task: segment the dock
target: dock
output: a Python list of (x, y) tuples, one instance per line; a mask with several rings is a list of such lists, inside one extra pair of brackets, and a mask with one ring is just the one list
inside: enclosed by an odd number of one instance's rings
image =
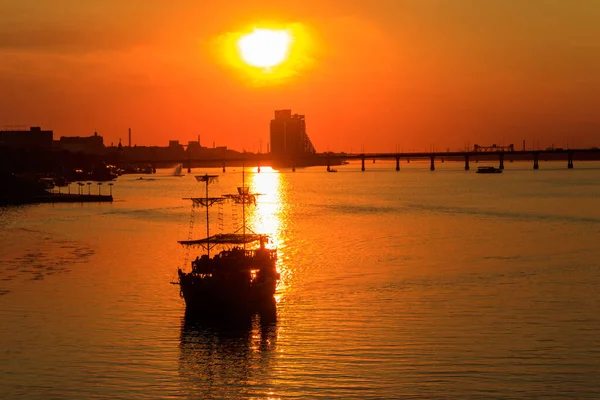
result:
[(113, 195), (75, 194), (49, 193), (48, 195), (36, 196), (32, 197), (28, 203), (32, 204), (47, 203), (80, 203), (103, 202), (113, 202)]

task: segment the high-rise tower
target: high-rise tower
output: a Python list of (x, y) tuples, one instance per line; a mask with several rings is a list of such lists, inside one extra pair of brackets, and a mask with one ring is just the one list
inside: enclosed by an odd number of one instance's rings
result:
[(270, 123), (270, 153), (275, 159), (284, 160), (290, 160), (306, 158), (314, 155), (316, 151), (309, 137), (306, 133), (305, 115), (292, 114), (291, 110), (276, 110), (274, 114), (274, 118)]

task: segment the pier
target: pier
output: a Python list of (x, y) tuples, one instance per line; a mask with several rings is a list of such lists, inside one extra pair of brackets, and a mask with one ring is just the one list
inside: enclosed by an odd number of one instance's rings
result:
[(28, 202), (33, 204), (46, 203), (81, 203), (104, 202), (113, 202), (113, 195), (77, 194), (55, 193), (50, 193), (47, 195), (35, 196), (31, 198)]

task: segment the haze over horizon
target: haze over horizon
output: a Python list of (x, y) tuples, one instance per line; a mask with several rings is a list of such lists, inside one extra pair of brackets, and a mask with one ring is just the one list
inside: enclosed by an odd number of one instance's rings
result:
[[(326, 3), (305, 0), (302, 7), (278, 1), (233, 0), (219, 3), (139, 1), (4, 0), (0, 10), (0, 125), (32, 125), (54, 130), (56, 136), (88, 136), (97, 131), (107, 144), (127, 141), (127, 128), (132, 128), (134, 144), (166, 146), (171, 138), (185, 142), (201, 137), (202, 145), (226, 145), (236, 150), (265, 151), (269, 138), (269, 122), (275, 109), (288, 109), (307, 116), (307, 131), (318, 151), (395, 151), (398, 145), (402, 151), (461, 149), (467, 145), (514, 144), (517, 149), (525, 139), (528, 146), (586, 147), (599, 145), (600, 121), (600, 8), (595, 0), (563, 1), (469, 0), (444, 1), (408, 0), (334, 0)], [(288, 63), (267, 73), (231, 60), (231, 38), (254, 27), (277, 26), (298, 33)]]

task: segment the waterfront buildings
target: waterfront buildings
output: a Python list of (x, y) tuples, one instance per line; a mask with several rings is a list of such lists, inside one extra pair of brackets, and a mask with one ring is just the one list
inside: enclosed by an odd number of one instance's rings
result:
[(100, 155), (104, 154), (105, 146), (104, 147), (103, 137), (99, 135), (96, 131), (93, 136), (83, 137), (76, 136), (70, 137), (62, 136), (59, 140), (55, 142), (55, 148), (62, 150), (66, 150), (75, 153), (81, 152), (87, 154), (93, 154)]
[(11, 149), (24, 149), (47, 150), (51, 150), (53, 145), (53, 130), (42, 130), (41, 127), (30, 127), (29, 131), (22, 129), (10, 129), (0, 130), (0, 147), (3, 147)]

